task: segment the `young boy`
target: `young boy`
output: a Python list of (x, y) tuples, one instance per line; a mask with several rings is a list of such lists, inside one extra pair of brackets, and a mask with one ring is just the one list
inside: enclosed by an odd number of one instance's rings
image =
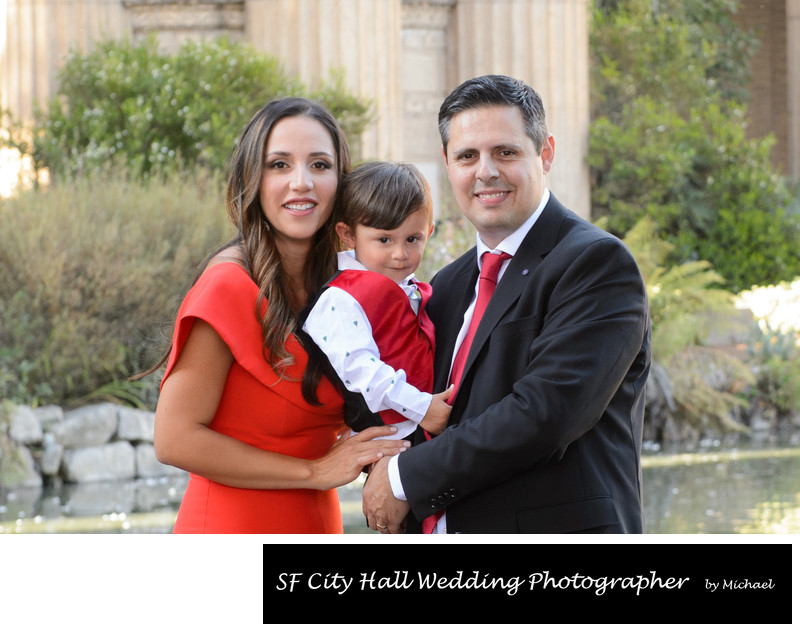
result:
[(349, 250), (338, 254), (339, 273), (329, 281), (309, 308), (302, 328), (327, 357), (333, 370), (344, 388), (346, 422), (355, 431), (383, 423), (398, 424), (398, 436), (407, 436), (419, 425), (431, 436), (444, 431), (450, 409), (446, 401), (452, 389), (432, 396), (434, 331), (424, 309), (432, 288), (413, 277), (423, 255), (426, 242), (433, 230), (432, 203), (429, 187), (421, 173), (412, 165), (404, 163), (373, 162), (361, 164), (342, 183), (343, 216), (336, 226), (337, 233)]

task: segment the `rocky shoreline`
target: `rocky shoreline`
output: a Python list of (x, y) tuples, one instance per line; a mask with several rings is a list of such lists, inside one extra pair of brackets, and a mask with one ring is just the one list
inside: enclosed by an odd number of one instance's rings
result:
[(154, 430), (154, 413), (110, 403), (99, 403), (67, 411), (57, 406), (34, 408), (27, 406), (5, 406), (0, 422), (0, 440), (4, 434), (6, 438), (0, 445), (0, 487), (23, 488), (40, 488), (46, 485), (76, 484), (186, 476), (181, 470), (160, 463), (156, 458), (153, 444)]
[(67, 411), (57, 406), (29, 407), (4, 402), (0, 408), (0, 533), (169, 533), (188, 480), (187, 472), (157, 462), (153, 445), (154, 413), (109, 403), (95, 404)]

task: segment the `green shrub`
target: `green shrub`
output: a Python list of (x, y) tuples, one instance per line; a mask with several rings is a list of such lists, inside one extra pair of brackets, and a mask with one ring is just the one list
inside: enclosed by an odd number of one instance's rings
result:
[[(674, 246), (658, 237), (654, 219), (645, 216), (625, 236), (625, 241), (635, 257), (647, 287), (651, 314), (653, 357), (656, 362), (666, 364), (672, 356), (690, 347), (702, 344), (707, 338), (714, 323), (734, 314), (734, 295), (719, 286), (723, 280), (707, 261), (688, 262), (678, 265), (669, 265), (669, 256)], [(601, 226), (606, 222), (598, 221)]]
[(745, 103), (749, 102), (750, 62), (760, 43), (755, 34), (743, 30), (733, 17), (741, 3), (737, 0), (596, 0), (590, 28), (591, 82), (592, 119), (608, 115), (614, 123), (620, 123), (622, 108), (638, 97), (649, 96), (655, 101), (675, 106), (677, 115), (687, 116), (691, 106), (712, 100)]
[[(720, 434), (749, 432), (749, 428), (735, 418), (735, 410), (748, 407), (747, 393), (754, 380), (753, 372), (741, 360), (717, 348), (691, 346), (672, 356), (665, 367), (672, 383), (674, 408), (669, 414), (672, 424), (682, 430), (683, 438), (687, 438), (690, 432), (699, 437), (706, 431)], [(664, 423), (663, 418), (657, 423)]]
[[(145, 183), (126, 177), (124, 170), (108, 170), (77, 179), (54, 183), (45, 190), (21, 192), (18, 197), (0, 201), (0, 264), (5, 273), (0, 276), (0, 397), (23, 403), (68, 403), (103, 388), (106, 396), (125, 396), (125, 389), (114, 388), (132, 374), (153, 365), (163, 351), (175, 312), (195, 268), (212, 249), (230, 236), (219, 179), (198, 171), (193, 178), (185, 175)], [(138, 386), (126, 392), (132, 400)]]
[(694, 112), (688, 121), (648, 98), (641, 98), (626, 108), (627, 119), (624, 125), (614, 125), (606, 118), (595, 121), (592, 126), (590, 163), (595, 171), (598, 185), (592, 192), (593, 210), (608, 218), (610, 231), (623, 235), (642, 217), (652, 217), (659, 234), (675, 246), (668, 262), (675, 264), (693, 260), (708, 260), (726, 281), (727, 288), (737, 292), (756, 285), (773, 284), (800, 275), (800, 227), (795, 216), (788, 212), (791, 196), (785, 180), (774, 172), (769, 159), (772, 139), (747, 140), (742, 111), (733, 111), (726, 115), (715, 104)]
[(775, 410), (779, 415), (784, 416), (800, 410), (800, 336), (800, 332), (791, 330), (785, 331), (774, 329), (767, 324), (756, 328), (749, 350), (751, 357), (756, 364), (755, 398), (764, 406)]
[(102, 167), (121, 158), (135, 174), (144, 176), (173, 168), (223, 170), (243, 127), (258, 109), (273, 98), (289, 95), (306, 95), (326, 102), (351, 138), (361, 133), (371, 118), (371, 104), (346, 92), (341, 73), (335, 72), (312, 91), (284, 71), (277, 60), (244, 43), (231, 43), (226, 37), (215, 41), (187, 41), (176, 54), (160, 53), (154, 38), (134, 44), (128, 41), (101, 41), (88, 53), (70, 51), (58, 75), (58, 92), (37, 115), (34, 148), (35, 161), (39, 168), (48, 168), (54, 176), (79, 172), (88, 168)]
[(645, 215), (654, 219), (658, 235), (674, 245), (667, 261), (673, 266), (688, 261), (708, 261), (733, 292), (792, 279), (800, 273), (800, 227), (797, 214), (790, 211), (794, 195), (770, 161), (773, 138), (749, 139), (746, 134), (745, 87), (753, 39), (734, 25), (730, 14), (738, 4), (727, 0), (692, 2), (629, 0), (618, 10), (596, 11), (592, 27), (592, 117), (589, 156), (592, 178), (592, 217), (608, 217), (608, 229), (621, 237)]
[(672, 245), (658, 237), (653, 219), (645, 216), (624, 237), (637, 262), (648, 290), (652, 331), (652, 370), (648, 385), (649, 394), (645, 420), (647, 438), (656, 440), (693, 438), (708, 430), (719, 432), (742, 432), (748, 429), (734, 418), (733, 410), (746, 404), (745, 393), (754, 381), (753, 373), (741, 360), (721, 350), (702, 346), (714, 323), (731, 315), (734, 309), (734, 295), (718, 287), (722, 279), (707, 262), (701, 261), (672, 266), (667, 263)]

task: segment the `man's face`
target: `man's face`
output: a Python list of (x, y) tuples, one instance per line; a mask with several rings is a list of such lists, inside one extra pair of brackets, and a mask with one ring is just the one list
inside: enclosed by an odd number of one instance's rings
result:
[(516, 107), (490, 106), (463, 111), (451, 118), (449, 139), (445, 159), (447, 172), (456, 200), (465, 216), (477, 229), (486, 245), (493, 248), (523, 224), (537, 208), (545, 187), (545, 176), (551, 168), (554, 152), (554, 140), (550, 135), (542, 148), (541, 154), (537, 154), (533, 141), (526, 135), (521, 112)]

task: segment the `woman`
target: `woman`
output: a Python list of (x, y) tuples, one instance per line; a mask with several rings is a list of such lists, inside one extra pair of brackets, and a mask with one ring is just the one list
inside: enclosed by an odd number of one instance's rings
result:
[(331, 383), (322, 377), (318, 363), (309, 357), (293, 334), (297, 316), (314, 292), (337, 270), (333, 211), (340, 178), (349, 170), (349, 154), (344, 136), (331, 114), (318, 104), (297, 97), (273, 101), (260, 110), (245, 128), (234, 156), (227, 192), (227, 212), (239, 231), (235, 239), (212, 257), (185, 298), (179, 313), (156, 413), (155, 444), (158, 459), (192, 473), (176, 522), (174, 533), (342, 533), (342, 524), (336, 487), (354, 480), (366, 465), (407, 448), (408, 443), (389, 439), (392, 431), (382, 426), (336, 440), (343, 427), (343, 401)]

